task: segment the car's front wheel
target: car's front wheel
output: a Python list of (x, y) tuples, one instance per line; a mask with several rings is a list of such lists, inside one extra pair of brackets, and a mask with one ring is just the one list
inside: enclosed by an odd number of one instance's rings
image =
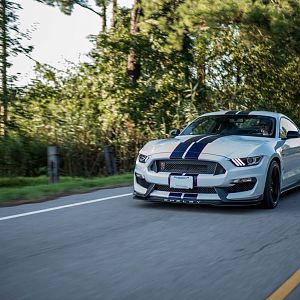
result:
[(278, 203), (280, 196), (280, 181), (281, 183), (280, 174), (280, 168), (277, 162), (276, 161), (272, 161), (269, 167), (267, 174), (264, 192), (263, 205), (265, 208), (272, 209), (276, 207)]

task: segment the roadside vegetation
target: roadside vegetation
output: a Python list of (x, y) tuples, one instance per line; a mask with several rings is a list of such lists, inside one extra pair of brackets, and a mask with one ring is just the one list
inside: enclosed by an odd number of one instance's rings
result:
[[(24, 87), (14, 87), (14, 78), (5, 81), (10, 57), (16, 54), (14, 44), (8, 38), (12, 36), (12, 28), (18, 28), (11, 15), (17, 16), (21, 6), (12, 7), (13, 0), (1, 2), (2, 31), (7, 33), (1, 36), (0, 47), (2, 84), (0, 93), (0, 176), (38, 176), (47, 174), (47, 145), (57, 145), (60, 150), (60, 172), (62, 176), (96, 177), (110, 174), (104, 150), (109, 148), (113, 154), (117, 173), (131, 172), (139, 150), (148, 140), (167, 137), (170, 129), (183, 127), (201, 113), (217, 110), (269, 110), (285, 113), (300, 125), (300, 0), (159, 0), (155, 1), (135, 0), (132, 8), (120, 7), (118, 0), (93, 1), (35, 0), (46, 5), (51, 5), (72, 16), (73, 8), (95, 10), (99, 17), (99, 35), (89, 37), (93, 42), (93, 48), (88, 55), (90, 61), (76, 65), (69, 65), (67, 69), (60, 71), (48, 65), (36, 63), (37, 77)], [(45, 185), (45, 194), (51, 188), (62, 188), (69, 183), (63, 182), (52, 187)], [(108, 7), (113, 7), (111, 16), (107, 12)], [(30, 190), (31, 186), (21, 187)]]
[(35, 201), (41, 201), (54, 198), (60, 196), (75, 193), (83, 193), (102, 188), (132, 185), (132, 173), (126, 173), (126, 174), (104, 177), (90, 178), (68, 177), (62, 177), (59, 183), (52, 184), (48, 184), (48, 180), (46, 176), (34, 177), (31, 178), (27, 177), (0, 178), (0, 205), (5, 205), (30, 202)]

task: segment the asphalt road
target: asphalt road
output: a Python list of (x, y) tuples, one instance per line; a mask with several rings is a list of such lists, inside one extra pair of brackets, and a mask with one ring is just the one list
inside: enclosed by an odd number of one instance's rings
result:
[[(74, 206), (6, 219), (3, 217), (97, 199), (130, 193), (132, 188), (119, 188), (80, 195), (70, 196), (47, 202), (0, 209), (0, 299), (75, 299), (167, 299), (231, 299), (265, 299), (279, 287), (295, 272), (300, 268), (300, 189), (286, 194), (276, 210), (265, 210), (257, 208), (230, 208), (168, 204), (146, 203), (127, 196)], [(300, 285), (286, 298), (300, 300)]]

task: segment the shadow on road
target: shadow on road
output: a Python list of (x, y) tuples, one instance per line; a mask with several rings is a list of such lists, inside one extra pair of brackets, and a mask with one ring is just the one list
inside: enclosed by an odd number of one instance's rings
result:
[(237, 214), (235, 215), (248, 214), (256, 213), (259, 211), (266, 211), (258, 205), (246, 206), (216, 206), (204, 204), (192, 204), (170, 203), (148, 202), (141, 200), (136, 200), (135, 205), (137, 208), (146, 209), (152, 209), (172, 211), (178, 211), (191, 212), (217, 214), (232, 214), (230, 215)]
[(283, 200), (290, 198), (290, 197), (295, 198), (299, 197), (297, 198), (299, 198), (300, 187), (296, 187), (298, 188), (295, 188), (286, 192), (285, 192), (281, 195), (281, 199), (285, 199)]

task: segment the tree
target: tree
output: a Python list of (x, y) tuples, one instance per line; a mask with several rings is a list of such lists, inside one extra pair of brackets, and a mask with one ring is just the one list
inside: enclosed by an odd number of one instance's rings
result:
[(7, 16), (8, 4), (6, 0), (1, 0), (0, 9), (1, 26), (0, 43), (0, 47), (1, 63), (0, 68), (1, 66), (1, 88), (0, 92), (1, 97), (0, 116), (1, 114), (0, 135), (6, 135), (7, 131), (8, 105), (7, 81), (7, 66), (8, 68), (7, 59), (7, 45), (8, 23), (8, 18)]
[(0, 94), (0, 135), (7, 135), (9, 117), (8, 114), (8, 107), (11, 100), (11, 89), (8, 88), (8, 83), (12, 83), (14, 78), (9, 78), (7, 74), (7, 70), (11, 65), (9, 61), (9, 57), (13, 55), (17, 55), (19, 53), (23, 53), (28, 54), (32, 49), (32, 47), (24, 47), (21, 42), (24, 37), (27, 37), (27, 35), (20, 32), (18, 28), (17, 23), (18, 18), (15, 12), (22, 7), (20, 5), (11, 1), (1, 0), (0, 5), (0, 75), (1, 79)]
[(115, 28), (116, 27), (117, 17), (118, 11), (117, 0), (112, 0), (112, 15), (111, 28)]
[[(133, 84), (137, 84), (136, 83), (140, 76), (140, 71), (141, 66), (138, 60), (134, 47), (131, 47), (131, 48), (128, 55), (127, 62), (127, 73), (129, 78)], [(131, 13), (130, 28), (130, 33), (133, 37), (137, 35), (139, 31), (139, 23), (142, 11), (142, 1), (140, 0), (135, 0), (134, 3)]]
[[(148, 140), (165, 136), (172, 127), (180, 128), (203, 112), (222, 109), (250, 110), (261, 109), (275, 110), (285, 113), (300, 123), (300, 108), (299, 35), (300, 5), (298, 0), (265, 1), (261, 0), (164, 0), (148, 1), (136, 0), (132, 10), (119, 8), (113, 16), (112, 29), (95, 36), (95, 45), (91, 52), (89, 61), (71, 69), (67, 75), (61, 75), (55, 70), (41, 70), (37, 80), (23, 90), (12, 109), (15, 121), (31, 139), (57, 143), (64, 150), (63, 165), (65, 174), (91, 176), (105, 173), (101, 156), (104, 145), (109, 144), (114, 150), (118, 159), (117, 163), (120, 170), (130, 170), (139, 148)], [(76, 3), (71, 1), (57, 1), (51, 4)], [(26, 108), (26, 113), (22, 113), (22, 108)], [(79, 1), (82, 5), (88, 1)]]
[(62, 12), (68, 15), (71, 15), (75, 5), (77, 5), (90, 11), (96, 14), (101, 17), (102, 21), (102, 32), (106, 32), (107, 22), (107, 8), (111, 1), (112, 0), (94, 0), (96, 6), (100, 7), (100, 12), (94, 9), (91, 4), (89, 0), (67, 0), (69, 1), (61, 0), (36, 0), (36, 1), (52, 6), (58, 6)]

